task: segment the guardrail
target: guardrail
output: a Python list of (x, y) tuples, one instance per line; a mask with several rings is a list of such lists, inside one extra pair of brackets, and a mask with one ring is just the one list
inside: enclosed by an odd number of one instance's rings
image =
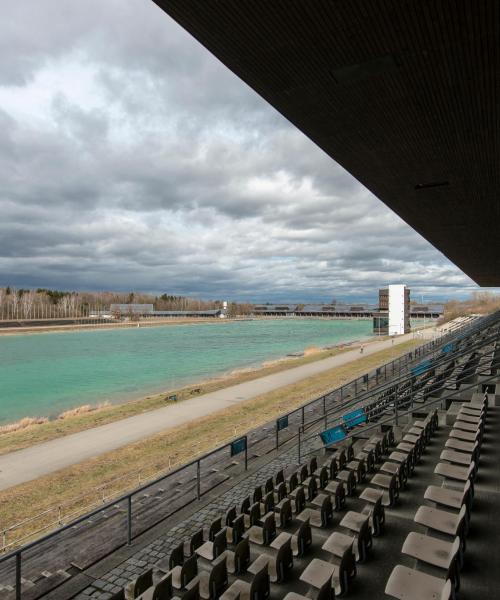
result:
[[(232, 473), (247, 470), (249, 461), (254, 459), (248, 453), (268, 437), (268, 434), (249, 447), (249, 439), (253, 432), (249, 432), (239, 438), (228, 441), (211, 451), (132, 490), (67, 523), (63, 523), (55, 530), (0, 557), (0, 567), (9, 561), (14, 561), (15, 599), (20, 600), (22, 596), (22, 557), (31, 551), (38, 550), (45, 543), (82, 524), (105, 511), (124, 505), (126, 517), (125, 522), (126, 535), (124, 540), (113, 540), (107, 551), (112, 551), (125, 543), (130, 545), (135, 536), (146, 531), (177, 512), (193, 501), (201, 498), (220, 483), (210, 484), (210, 478), (205, 482), (202, 476), (203, 463), (219, 454), (231, 456)], [(300, 428), (307, 424), (306, 415), (318, 409), (326, 413), (328, 404), (333, 403), (336, 397), (342, 402), (350, 397), (350, 391), (356, 395), (359, 387), (370, 386), (370, 382), (377, 386), (382, 378), (386, 382), (389, 370), (391, 378), (396, 372), (400, 373), (422, 357), (435, 352), (439, 346), (455, 338), (456, 331), (443, 335), (368, 373), (277, 418), (275, 423), (270, 424), (269, 429), (274, 429), (275, 441), (271, 450), (277, 449), (300, 435)], [(158, 516), (157, 521), (134, 535), (133, 524), (133, 499), (176, 476), (187, 475), (194, 483), (194, 493), (185, 497), (181, 505), (172, 505), (170, 510)], [(485, 317), (479, 323), (467, 324), (458, 330), (462, 335), (486, 326), (490, 319)], [(285, 437), (281, 432), (290, 430), (290, 424), (298, 424), (297, 432)]]
[[(398, 425), (398, 418), (408, 413), (400, 411), (400, 406), (410, 406), (410, 411), (427, 406), (429, 402), (433, 403), (442, 401), (451, 398), (457, 398), (457, 395), (469, 389), (475, 388), (479, 385), (477, 382), (471, 384), (460, 390), (452, 390), (448, 393), (439, 396), (433, 401), (426, 399), (415, 406), (415, 395), (411, 393), (403, 398), (398, 397), (397, 390), (394, 396), (389, 398), (388, 403), (388, 410), (390, 406), (393, 411), (393, 416), (389, 417), (389, 421), (392, 421), (394, 425)], [(315, 421), (311, 421), (299, 428), (297, 451), (299, 464), (302, 460), (302, 458), (314, 451), (302, 452), (302, 445), (312, 440), (316, 440), (319, 431), (327, 428), (325, 421), (325, 416), (320, 416)], [(485, 385), (493, 379), (498, 379), (498, 375), (490, 376), (481, 372), (477, 364), (473, 364), (468, 367), (464, 368), (461, 374), (457, 379), (457, 384), (462, 384), (467, 381), (470, 377), (476, 375), (485, 378), (481, 380), (481, 385)], [(342, 424), (342, 414), (347, 409), (351, 409), (361, 404), (352, 402), (350, 405), (345, 405), (336, 408), (336, 417), (328, 425), (328, 427), (334, 427)], [(383, 422), (378, 418), (373, 425), (369, 424), (363, 427), (363, 431), (367, 431), (373, 427), (377, 427)], [(475, 351), (478, 347), (468, 348), (461, 353), (459, 357), (471, 352)], [(307, 430), (315, 430), (311, 437), (303, 438)], [(484, 343), (487, 344), (498, 338), (497, 333)], [(342, 443), (350, 437), (347, 435), (342, 439)], [(499, 365), (497, 361), (495, 368)]]

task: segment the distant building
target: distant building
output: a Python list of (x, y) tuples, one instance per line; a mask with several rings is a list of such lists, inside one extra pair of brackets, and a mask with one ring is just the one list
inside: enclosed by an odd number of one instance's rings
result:
[(410, 321), (410, 289), (402, 284), (395, 284), (379, 290), (379, 310), (373, 314), (373, 327), (374, 333), (384, 335), (399, 335), (410, 332), (411, 328)]
[(154, 308), (153, 304), (136, 304), (132, 303), (122, 304), (115, 304), (110, 305), (110, 312), (113, 314), (130, 315), (128, 314), (141, 315), (148, 314), (153, 312)]

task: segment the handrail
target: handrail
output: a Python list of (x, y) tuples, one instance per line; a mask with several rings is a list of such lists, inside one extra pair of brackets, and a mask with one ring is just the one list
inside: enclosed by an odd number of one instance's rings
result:
[[(394, 416), (391, 415), (386, 418), (363, 428), (358, 430), (357, 432), (354, 430), (346, 435), (347, 436), (340, 441), (343, 443), (351, 438), (359, 436), (360, 431), (366, 431), (380, 427), (382, 425), (390, 423), (394, 421)], [(427, 401), (418, 408), (426, 408), (430, 405), (436, 404), (453, 397), (457, 395), (452, 391), (447, 395)], [(491, 376), (487, 379), (482, 381), (481, 384), (486, 384), (492, 381), (497, 381), (499, 376), (496, 374)], [(413, 413), (414, 409), (410, 408), (408, 411), (398, 412), (398, 416), (405, 416)], [(461, 391), (467, 391), (477, 387), (478, 383), (473, 383)], [(301, 453), (302, 458), (303, 457), (317, 452), (317, 449)], [(483, 376), (485, 374), (478, 373)], [(331, 444), (332, 446), (336, 444)]]

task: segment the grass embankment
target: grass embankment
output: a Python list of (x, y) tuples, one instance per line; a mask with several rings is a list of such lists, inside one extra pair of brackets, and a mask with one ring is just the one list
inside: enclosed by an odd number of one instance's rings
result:
[(60, 418), (49, 420), (42, 417), (20, 420), (18, 430), (15, 424), (5, 427), (5, 433), (0, 429), (0, 455), (92, 428), (159, 408), (173, 403), (167, 398), (175, 393), (178, 402), (191, 398), (198, 395), (213, 392), (221, 389), (268, 375), (344, 353), (353, 349), (355, 345), (320, 351), (306, 352), (305, 356), (297, 358), (288, 358), (272, 362), (257, 369), (239, 370), (224, 376), (174, 390), (169, 390), (137, 400), (115, 405), (103, 405), (95, 409), (90, 409), (86, 412), (76, 410), (63, 413)]
[[(367, 356), (360, 356), (357, 360), (293, 384), (278, 389), (185, 425), (173, 428), (144, 440), (27, 483), (0, 492), (1, 529), (37, 514), (47, 508), (72, 502), (62, 510), (62, 516), (85, 511), (92, 502), (96, 502), (104, 496), (107, 500), (115, 495), (138, 485), (140, 471), (142, 481), (170, 468), (188, 462), (197, 454), (208, 451), (222, 442), (275, 418), (282, 413), (297, 407), (310, 400), (359, 376), (420, 344), (419, 340), (412, 340)], [(24, 527), (23, 535), (39, 530), (42, 526), (57, 520), (57, 511)], [(101, 485), (102, 491), (85, 492)], [(73, 502), (73, 499), (85, 493), (86, 497)]]

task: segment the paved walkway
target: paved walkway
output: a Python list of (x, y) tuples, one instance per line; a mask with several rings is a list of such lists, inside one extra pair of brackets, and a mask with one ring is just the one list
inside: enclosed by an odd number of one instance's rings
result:
[[(361, 351), (357, 348), (340, 355), (300, 366), (183, 401), (176, 405), (171, 405), (47, 442), (22, 450), (0, 456), (0, 491), (23, 483), (143, 439), (170, 428), (190, 422), (212, 413), (323, 372), (359, 359)], [(363, 357), (391, 347), (393, 340), (365, 343)], [(413, 338), (413, 334), (408, 334), (394, 339), (394, 346)], [(426, 337), (432, 337), (433, 331), (428, 329), (422, 333)]]

